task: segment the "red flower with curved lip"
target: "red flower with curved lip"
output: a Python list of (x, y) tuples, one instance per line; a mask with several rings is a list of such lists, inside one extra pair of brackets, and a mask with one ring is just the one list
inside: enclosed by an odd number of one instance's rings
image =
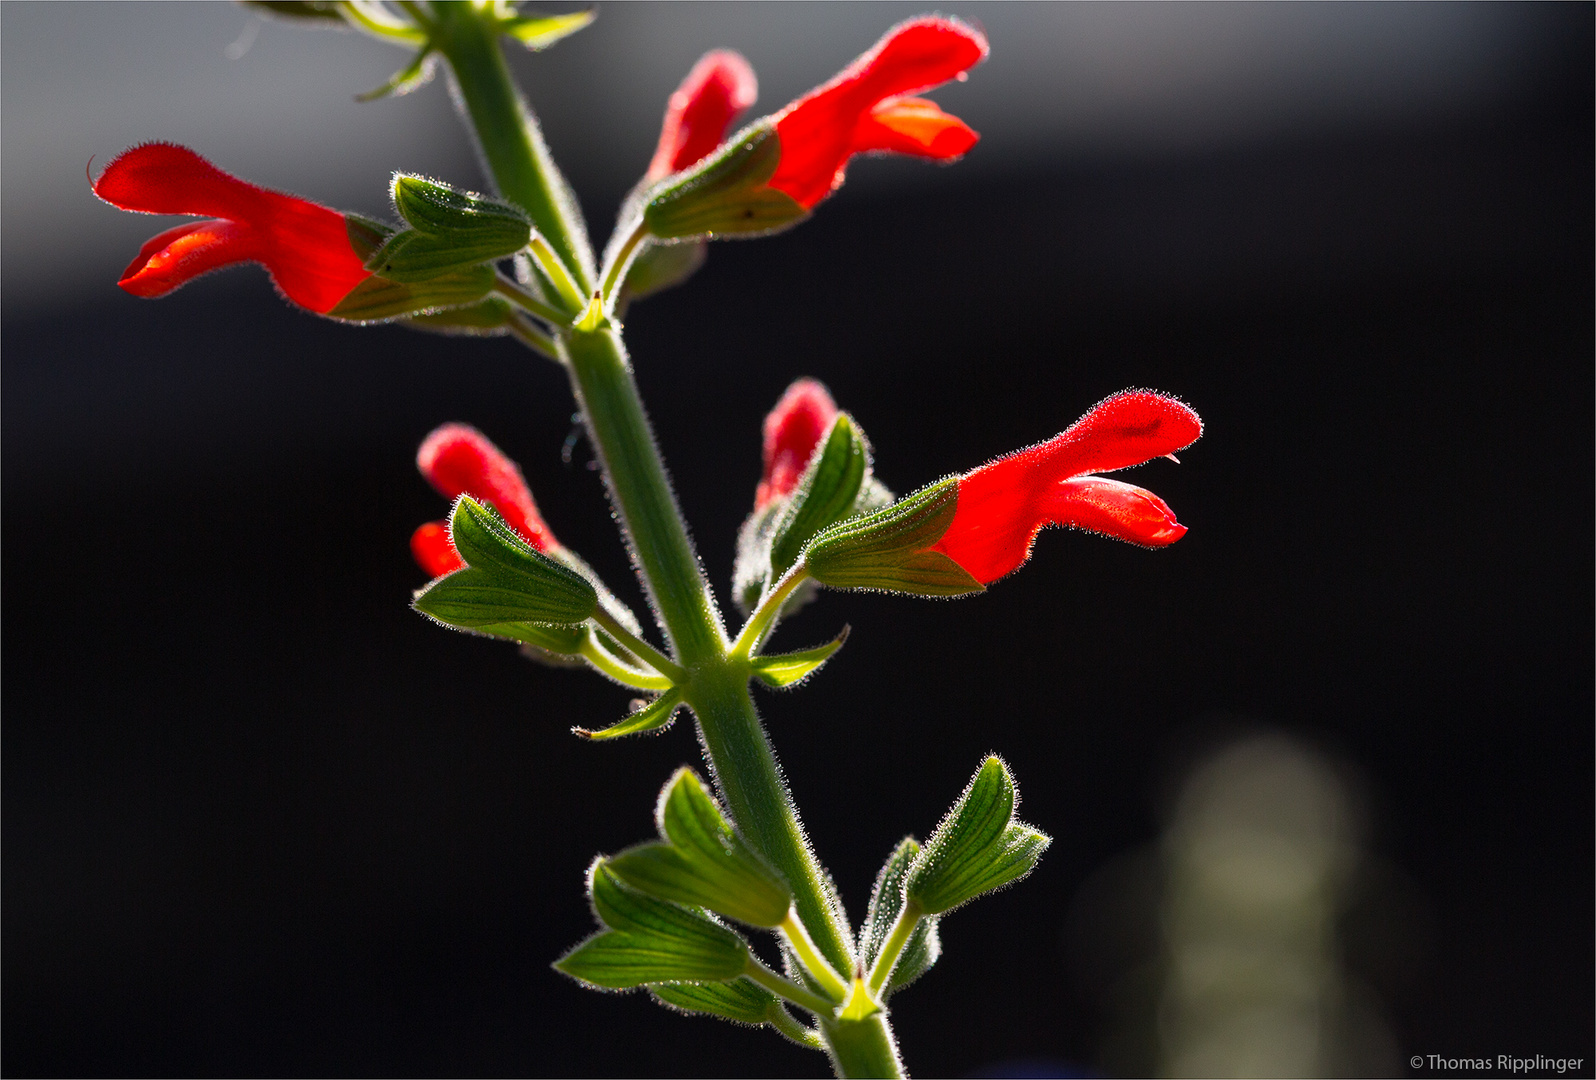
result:
[(699, 60), (669, 99), (656, 152), (644, 179), (644, 184), (651, 184), (666, 176), (690, 167), (714, 151), (721, 143), (732, 120), (756, 101), (757, 80), (748, 62), (738, 53), (728, 50), (713, 50)]
[(149, 143), (129, 149), (111, 161), (92, 186), (96, 196), (121, 209), (145, 213), (206, 215), (214, 218), (166, 230), (145, 243), (118, 282), (123, 289), (142, 298), (160, 297), (210, 271), (243, 262), (264, 264), (275, 284), (291, 302), (324, 315), (370, 275), (349, 241), (344, 215), (307, 200), (257, 187), (218, 169), (192, 150), (172, 144)]
[(1073, 526), (1149, 547), (1164, 547), (1177, 541), (1186, 531), (1163, 500), (1141, 488), (1095, 475), (1132, 466), (1185, 449), (1203, 433), (1198, 414), (1177, 400), (1149, 391), (1125, 391), (1105, 399), (1058, 437), (987, 464), (959, 477), (956, 515), (934, 549), (950, 557), (984, 585), (1004, 576), (1027, 561), (1036, 533), (1047, 525)]
[(829, 82), (797, 100), (772, 118), (781, 146), (781, 159), (767, 186), (784, 192), (809, 210), (842, 184), (848, 160), (857, 153), (890, 152), (946, 161), (961, 157), (980, 137), (964, 123), (927, 100), (908, 96), (953, 80), (984, 59), (990, 49), (983, 34), (955, 19), (926, 16), (905, 21), (890, 29), (877, 44)]
[(755, 513), (773, 501), (790, 493), (801, 479), (816, 448), (840, 413), (826, 387), (815, 379), (799, 379), (790, 386), (764, 421), (763, 475), (756, 494)]
[[(494, 507), (511, 527), (539, 552), (552, 553), (561, 547), (542, 519), (519, 467), (474, 427), (451, 422), (436, 429), (423, 441), (417, 456), (417, 467), (435, 490), (451, 501), (463, 494)], [(412, 553), (421, 568), (435, 578), (461, 568), (464, 564), (450, 539), (445, 521), (426, 523), (417, 529), (411, 539)]]

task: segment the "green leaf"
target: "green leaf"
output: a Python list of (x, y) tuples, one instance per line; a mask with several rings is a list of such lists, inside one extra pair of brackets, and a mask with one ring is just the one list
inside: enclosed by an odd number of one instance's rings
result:
[(596, 731), (577, 727), (572, 729), (574, 733), (585, 739), (598, 741), (651, 732), (662, 732), (672, 724), (675, 713), (682, 703), (682, 692), (678, 688), (673, 688), (634, 711), (622, 720), (610, 726)]
[(653, 899), (625, 886), (612, 874), (606, 861), (597, 859), (589, 873), (589, 890), (598, 919), (608, 927), (583, 942), (553, 964), (557, 970), (595, 986), (614, 989), (628, 989), (651, 983), (733, 980), (747, 970), (750, 956), (747, 945), (736, 932), (705, 915), (669, 902)]
[(781, 654), (757, 656), (751, 661), (754, 675), (768, 686), (779, 688), (790, 686), (800, 681), (823, 665), (846, 641), (851, 629), (845, 625), (837, 637), (824, 645), (811, 649)]
[[(914, 837), (906, 837), (893, 851), (879, 873), (871, 896), (861, 937), (864, 967), (867, 971), (873, 966), (904, 905), (904, 884), (914, 860), (922, 850)], [(890, 978), (882, 993), (883, 1000), (892, 993), (914, 981), (934, 964), (942, 953), (937, 916), (928, 916), (921, 919), (895, 964)]]
[(846, 412), (836, 417), (819, 453), (812, 453), (804, 474), (790, 496), (785, 511), (774, 526), (771, 544), (771, 578), (778, 581), (797, 560), (804, 545), (819, 531), (851, 515), (861, 490), (871, 471), (870, 448), (858, 426)]
[(743, 977), (729, 982), (707, 983), (667, 983), (648, 986), (650, 993), (663, 1004), (681, 1011), (714, 1015), (737, 1022), (758, 1025), (765, 1022), (770, 1009), (778, 1006), (777, 997)]
[(591, 10), (551, 16), (518, 16), (499, 23), (501, 32), (516, 39), (531, 51), (539, 51), (584, 28), (594, 20), (597, 12)]
[(837, 588), (875, 589), (929, 596), (952, 596), (984, 591), (984, 586), (958, 564), (940, 552), (929, 550), (945, 533), (956, 511), (958, 494), (957, 479), (950, 477), (912, 494), (884, 509), (837, 523), (815, 536), (802, 555), (809, 574), (823, 584)]
[(1000, 758), (990, 755), (913, 864), (905, 885), (905, 895), (930, 916), (946, 912), (977, 896), (1013, 882), (1028, 874), (1051, 841), (1049, 837), (1035, 829), (1012, 820), (1017, 794), (1011, 774)]
[(437, 59), (430, 45), (420, 49), (409, 65), (397, 72), (382, 85), (370, 91), (356, 95), (355, 100), (362, 103), (394, 96), (403, 96), (430, 82), (433, 76)]
[(580, 574), (530, 547), (492, 508), (463, 495), (457, 501), (450, 520), (450, 537), (467, 566), (432, 582), (415, 596), (415, 609), (450, 626), (473, 628), (511, 623), (577, 624), (592, 616), (598, 605), (598, 595), (591, 583)]
[(679, 769), (663, 791), (657, 811), (658, 826), (665, 843), (649, 842), (623, 851), (607, 863), (622, 881), (652, 896), (703, 907), (730, 918), (758, 927), (775, 927), (787, 917), (793, 899), (785, 882), (731, 827), (694, 772), (686, 767)]
[(651, 234), (658, 239), (680, 239), (731, 235), (748, 236), (768, 234), (787, 228), (807, 218), (810, 212), (790, 196), (767, 185), (781, 158), (780, 138), (768, 120), (760, 121), (733, 136), (717, 151), (687, 171), (662, 181), (648, 196), (642, 215)]

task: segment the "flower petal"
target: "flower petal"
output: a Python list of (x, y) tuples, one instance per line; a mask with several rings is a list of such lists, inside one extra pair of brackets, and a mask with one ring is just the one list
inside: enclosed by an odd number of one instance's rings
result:
[(411, 539), (411, 551), (418, 565), (432, 578), (437, 578), (461, 568), (465, 565), (449, 537), (446, 523), (442, 521), (425, 523), (415, 531)]
[[(773, 118), (782, 149), (781, 160), (767, 185), (789, 195), (806, 208), (813, 207), (841, 183), (848, 157), (857, 150), (853, 143), (862, 120), (880, 103), (934, 87), (955, 78), (984, 58), (989, 50), (983, 34), (954, 19), (928, 16), (906, 21), (888, 31), (876, 45), (828, 83), (796, 101)], [(866, 132), (867, 141), (878, 141), (875, 129)]]
[(257, 258), (252, 230), (229, 221), (207, 220), (179, 226), (161, 233), (146, 242), (124, 272), (118, 283), (125, 291), (143, 298), (156, 298), (164, 295), (195, 278), (216, 269)]
[(1164, 547), (1180, 539), (1187, 531), (1164, 501), (1149, 491), (1114, 479), (1089, 476), (1065, 481), (1057, 485), (1042, 506), (1051, 524), (1079, 528), (1147, 547)]
[(814, 451), (837, 417), (838, 409), (825, 386), (814, 379), (801, 379), (792, 383), (764, 421), (763, 476), (756, 494), (756, 511), (791, 492), (802, 476)]
[(941, 110), (934, 102), (921, 98), (893, 98), (878, 105), (861, 118), (854, 134), (851, 148), (855, 153), (889, 152), (945, 161), (950, 161), (964, 155), (980, 137), (960, 119)]
[(417, 455), (418, 470), (443, 497), (453, 500), (464, 493), (491, 505), (535, 550), (547, 552), (560, 546), (542, 519), (520, 469), (478, 430), (463, 424), (445, 424), (432, 432), (422, 444)]
[(740, 54), (729, 50), (714, 50), (702, 56), (669, 100), (656, 152), (644, 182), (652, 182), (696, 164), (720, 145), (732, 120), (756, 100), (757, 81), (751, 66)]
[(1114, 394), (1089, 410), (1083, 417), (1056, 438), (1021, 452), (1003, 461), (1020, 459), (1039, 464), (1049, 480), (1060, 480), (1083, 474), (1116, 471), (1182, 450), (1196, 441), (1202, 433), (1202, 421), (1195, 411), (1174, 398), (1149, 391), (1133, 390)]
[[(113, 159), (93, 185), (97, 196), (123, 209), (147, 213), (204, 215), (224, 220), (165, 232), (144, 246), (139, 254), (151, 275), (128, 290), (142, 296), (160, 296), (199, 275), (235, 262), (261, 262), (286, 297), (304, 308), (325, 314), (370, 275), (351, 245), (343, 215), (307, 200), (263, 189), (227, 174), (188, 148), (154, 142), (133, 148)], [(123, 287), (140, 275), (131, 268), (124, 274)], [(158, 253), (170, 249), (165, 259)]]

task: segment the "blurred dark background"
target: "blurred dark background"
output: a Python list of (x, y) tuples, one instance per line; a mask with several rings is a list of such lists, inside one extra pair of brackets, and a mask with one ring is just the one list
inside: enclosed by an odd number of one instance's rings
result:
[[(1134, 385), (1180, 394), (1208, 423), (1192, 451), (1129, 475), (1169, 501), (1191, 534), (1159, 554), (1076, 533), (1046, 532), (1024, 573), (957, 604), (831, 593), (782, 628), (777, 644), (807, 647), (852, 624), (850, 644), (807, 688), (760, 701), (808, 827), (857, 919), (880, 861), (903, 833), (927, 834), (988, 750), (1014, 766), (1028, 819), (1057, 839), (1033, 878), (947, 919), (943, 961), (893, 1005), (908, 1066), (924, 1075), (1030, 1075), (1149, 1067), (1157, 1053), (1158, 918), (1102, 882), (1156, 845), (1186, 771), (1230, 738), (1263, 729), (1336, 763), (1358, 805), (1363, 870), (1338, 903), (1333, 955), (1386, 1039), (1379, 1067), (1411, 1076), (1410, 1056), (1593, 1058), (1592, 601), (1592, 8), (1588, 5), (974, 7), (994, 47), (988, 64), (937, 97), (986, 136), (954, 169), (864, 159), (811, 223), (771, 241), (717, 245), (694, 281), (633, 308), (627, 330), (639, 378), (707, 568), (721, 590), (759, 472), (759, 420), (793, 377), (821, 377), (875, 441), (878, 474), (899, 492), (1057, 432), (1106, 394)], [(520, 460), (554, 531), (638, 603), (586, 444), (562, 462), (573, 406), (560, 371), (513, 345), (333, 325), (288, 308), (253, 268), (212, 276), (157, 304), (122, 295), (115, 274), (160, 221), (119, 214), (89, 198), (82, 163), (151, 137), (187, 141), (239, 174), (354, 210), (380, 211), (389, 168), (482, 183), (441, 84), (402, 100), (355, 107), (404, 57), (351, 34), (301, 32), (227, 6), (8, 4), (0, 12), (3, 53), (4, 1016), (7, 1075), (239, 1074), (822, 1075), (825, 1062), (772, 1036), (576, 988), (547, 965), (592, 928), (579, 883), (590, 858), (644, 838), (657, 786), (700, 753), (686, 725), (655, 739), (584, 747), (567, 730), (619, 718), (630, 695), (590, 676), (528, 664), (510, 647), (444, 632), (409, 612), (409, 531), (445, 509), (412, 468), (416, 443), (440, 421), (473, 422)], [(763, 110), (826, 78), (910, 7), (616, 7), (546, 54), (513, 58), (599, 235), (649, 156), (663, 98), (703, 48), (740, 47), (761, 73)]]

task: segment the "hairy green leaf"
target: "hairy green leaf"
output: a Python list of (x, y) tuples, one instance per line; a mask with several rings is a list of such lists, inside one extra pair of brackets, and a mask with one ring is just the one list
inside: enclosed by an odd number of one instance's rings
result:
[(516, 16), (498, 24), (501, 32), (518, 40), (530, 51), (539, 51), (584, 28), (594, 20), (597, 12), (590, 10), (550, 16)]

